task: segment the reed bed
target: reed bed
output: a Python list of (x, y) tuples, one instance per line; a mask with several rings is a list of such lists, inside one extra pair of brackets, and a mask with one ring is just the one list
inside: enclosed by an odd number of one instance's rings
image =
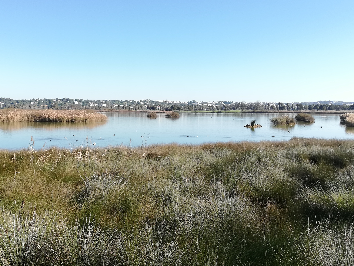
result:
[(0, 122), (49, 122), (72, 123), (100, 122), (106, 121), (107, 117), (103, 114), (98, 113), (90, 110), (50, 110), (52, 109), (44, 110), (33, 110), (11, 109), (0, 110)]
[(237, 143), (220, 143), (195, 146), (177, 145), (147, 146), (139, 148), (117, 147), (102, 149), (83, 148), (71, 151), (65, 149), (6, 151), (0, 151), (0, 265), (352, 265), (354, 260), (354, 238), (353, 234), (354, 204), (354, 141), (303, 139), (293, 139), (287, 142)]

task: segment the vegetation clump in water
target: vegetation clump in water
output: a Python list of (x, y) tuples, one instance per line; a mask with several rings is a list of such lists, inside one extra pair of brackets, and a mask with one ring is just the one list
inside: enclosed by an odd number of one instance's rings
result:
[(107, 118), (106, 115), (89, 110), (35, 110), (13, 109), (5, 109), (0, 111), (0, 122), (51, 122), (72, 123), (93, 122), (97, 122), (106, 121)]
[(346, 125), (348, 127), (354, 127), (354, 113), (345, 113), (340, 116), (341, 123)]
[(157, 118), (157, 116), (156, 112), (149, 112), (147, 115), (148, 118), (155, 119)]
[(271, 121), (274, 125), (274, 126), (281, 125), (295, 125), (296, 121), (294, 118), (287, 116), (289, 115), (283, 115), (285, 116), (280, 116), (272, 118)]
[(0, 151), (0, 265), (354, 265), (354, 237), (353, 233), (354, 205), (353, 197), (354, 181), (354, 141), (303, 139), (293, 139), (287, 142), (231, 143), (206, 144), (197, 146), (177, 145), (147, 146), (139, 148), (117, 147), (98, 149), (83, 148), (70, 151), (65, 149), (6, 151)]
[(180, 115), (178, 112), (172, 111), (173, 112), (169, 112), (164, 116), (167, 118), (177, 119), (181, 116)]
[(299, 121), (309, 123), (314, 123), (315, 121), (314, 117), (310, 114), (304, 113), (300, 113), (295, 116), (296, 121)]

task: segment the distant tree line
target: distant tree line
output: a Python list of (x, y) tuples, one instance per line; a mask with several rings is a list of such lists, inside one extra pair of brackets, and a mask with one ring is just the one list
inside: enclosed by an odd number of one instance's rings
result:
[(104, 111), (115, 110), (131, 110), (142, 111), (146, 110), (165, 111), (206, 111), (219, 112), (236, 110), (247, 111), (328, 111), (354, 110), (354, 102), (333, 102), (329, 101), (293, 103), (271, 102), (244, 102), (222, 101), (212, 102), (194, 101), (182, 102), (170, 101), (138, 100), (90, 100), (63, 98), (61, 99), (44, 99), (16, 100), (8, 98), (0, 98), (0, 109), (12, 108), (27, 109), (55, 109), (59, 110), (84, 109), (100, 110)]

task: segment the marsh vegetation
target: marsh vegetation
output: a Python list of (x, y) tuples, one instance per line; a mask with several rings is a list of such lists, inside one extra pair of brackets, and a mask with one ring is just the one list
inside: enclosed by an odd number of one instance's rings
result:
[(14, 109), (2, 109), (0, 112), (0, 122), (49, 122), (72, 123), (100, 122), (106, 121), (107, 117), (103, 114), (90, 110), (49, 110), (51, 109), (43, 110), (36, 110)]
[(354, 217), (354, 141), (303, 139), (293, 139), (287, 142), (233, 143), (206, 144), (197, 146), (170, 145), (135, 148), (122, 147), (102, 149), (83, 148), (70, 151), (65, 149), (7, 151), (0, 151), (0, 264), (5, 265), (352, 265), (354, 261), (354, 239), (352, 222)]

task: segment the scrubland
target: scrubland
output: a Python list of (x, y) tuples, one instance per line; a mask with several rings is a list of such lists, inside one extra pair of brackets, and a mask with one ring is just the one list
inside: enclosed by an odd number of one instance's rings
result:
[(71, 151), (65, 149), (6, 151), (0, 151), (0, 265), (354, 265), (354, 237), (353, 233), (354, 203), (354, 141), (303, 139), (293, 139), (287, 142), (235, 143), (222, 143), (193, 146), (174, 145), (152, 146), (138, 148), (116, 147), (101, 149), (83, 148)]

